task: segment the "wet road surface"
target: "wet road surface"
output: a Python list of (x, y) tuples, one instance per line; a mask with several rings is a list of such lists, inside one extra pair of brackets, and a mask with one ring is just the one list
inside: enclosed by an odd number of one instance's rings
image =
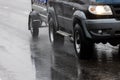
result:
[(114, 46), (114, 47), (108, 44), (102, 45), (104, 44), (96, 44), (95, 47), (94, 53), (89, 52), (87, 53), (92, 54), (92, 57), (86, 60), (80, 60), (76, 57), (73, 45), (68, 39), (69, 38), (65, 38), (65, 43), (63, 47), (59, 48), (55, 47), (53, 48), (50, 43), (49, 41), (48, 32), (48, 28), (40, 28), (39, 31), (40, 29), (39, 37), (35, 39), (32, 38), (29, 31), (27, 29), (28, 14), (30, 10), (30, 0), (14, 0), (8, 1), (0, 0), (0, 35), (1, 33), (0, 40), (0, 80), (120, 80), (120, 58), (118, 52), (118, 46)]
[(1, 33), (0, 38), (0, 80), (35, 80), (35, 68), (32, 62), (30, 48), (29, 46), (30, 42), (30, 38), (31, 38), (28, 32), (27, 31), (27, 22), (28, 14), (30, 10), (30, 1), (28, 0), (12, 0), (8, 1), (4, 0), (0, 0), (0, 35)]
[[(92, 54), (92, 57), (88, 59), (84, 60), (78, 60), (78, 59), (75, 54), (74, 47), (73, 49), (73, 45), (66, 37), (64, 46), (60, 48), (52, 48), (52, 46), (50, 44), (48, 34), (45, 33), (48, 33), (48, 29), (46, 28), (41, 28), (40, 31), (39, 38), (37, 39), (33, 39), (31, 42), (31, 50), (33, 54), (32, 55), (35, 62), (36, 68), (37, 73), (36, 74), (37, 80), (120, 80), (120, 58), (118, 52), (118, 46), (112, 46), (109, 44), (108, 43), (104, 45), (105, 44), (95, 44), (95, 47), (94, 54), (93, 54), (89, 52), (88, 53)], [(42, 32), (43, 31), (45, 32)]]

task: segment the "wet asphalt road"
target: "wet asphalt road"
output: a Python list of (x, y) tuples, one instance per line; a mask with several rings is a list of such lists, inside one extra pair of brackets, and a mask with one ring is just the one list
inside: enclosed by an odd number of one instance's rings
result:
[[(33, 54), (32, 55), (35, 62), (36, 69), (37, 73), (36, 74), (37, 80), (120, 80), (120, 60), (118, 52), (118, 46), (114, 46), (114, 47), (107, 43), (108, 44), (104, 44), (106, 45), (99, 43), (101, 44), (95, 44), (95, 48), (94, 53), (89, 52), (87, 53), (92, 54), (92, 57), (88, 58), (90, 59), (82, 60), (78, 60), (78, 59), (75, 54), (74, 47), (73, 49), (73, 44), (70, 42), (68, 38), (65, 39), (65, 43), (63, 47), (59, 48), (52, 48), (49, 41), (48, 36), (48, 30), (47, 28), (43, 28), (39, 30), (41, 31), (40, 32), (39, 37), (38, 39), (33, 39), (31, 43), (31, 50)], [(42, 32), (43, 31), (45, 32)]]
[(35, 80), (35, 67), (33, 62), (32, 61), (31, 57), (30, 44), (30, 40), (31, 38), (29, 33), (27, 29), (27, 22), (28, 14), (30, 10), (30, 1), (28, 0), (12, 0), (8, 1), (4, 0), (0, 0), (0, 80)]
[(40, 28), (39, 31), (40, 29), (39, 37), (35, 39), (32, 38), (29, 31), (27, 29), (27, 22), (28, 14), (30, 10), (30, 0), (14, 0), (8, 1), (0, 0), (0, 35), (1, 33), (0, 40), (0, 80), (120, 80), (120, 60), (118, 52), (118, 46), (114, 46), (114, 47), (108, 44), (102, 45), (104, 44), (95, 44), (95, 48), (94, 53), (89, 52), (87, 53), (92, 54), (92, 57), (87, 60), (78, 60), (75, 54), (74, 47), (73, 49), (73, 44), (67, 39), (69, 38), (65, 38), (65, 43), (63, 47), (59, 48), (53, 48), (50, 43), (49, 41), (48, 32), (48, 28)]

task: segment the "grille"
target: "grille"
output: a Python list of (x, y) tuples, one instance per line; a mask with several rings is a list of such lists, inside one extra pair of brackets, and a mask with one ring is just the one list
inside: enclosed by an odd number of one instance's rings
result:
[(112, 5), (112, 8), (114, 16), (115, 16), (120, 18), (120, 5), (119, 5), (115, 4), (117, 5)]

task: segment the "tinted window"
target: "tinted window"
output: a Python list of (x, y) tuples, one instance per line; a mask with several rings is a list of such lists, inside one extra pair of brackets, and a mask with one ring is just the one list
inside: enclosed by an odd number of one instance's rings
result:
[(47, 3), (47, 0), (32, 0), (32, 3), (39, 4), (43, 3)]
[(69, 0), (70, 2), (74, 2), (82, 4), (87, 3), (90, 1), (88, 0)]

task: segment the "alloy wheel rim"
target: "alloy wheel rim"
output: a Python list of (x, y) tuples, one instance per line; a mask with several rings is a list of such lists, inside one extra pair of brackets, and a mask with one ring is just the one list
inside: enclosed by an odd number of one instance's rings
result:
[(80, 53), (81, 44), (80, 43), (80, 36), (78, 31), (76, 31), (75, 34), (75, 46), (77, 53)]
[(54, 42), (54, 38), (52, 25), (50, 25), (50, 37), (52, 44)]

